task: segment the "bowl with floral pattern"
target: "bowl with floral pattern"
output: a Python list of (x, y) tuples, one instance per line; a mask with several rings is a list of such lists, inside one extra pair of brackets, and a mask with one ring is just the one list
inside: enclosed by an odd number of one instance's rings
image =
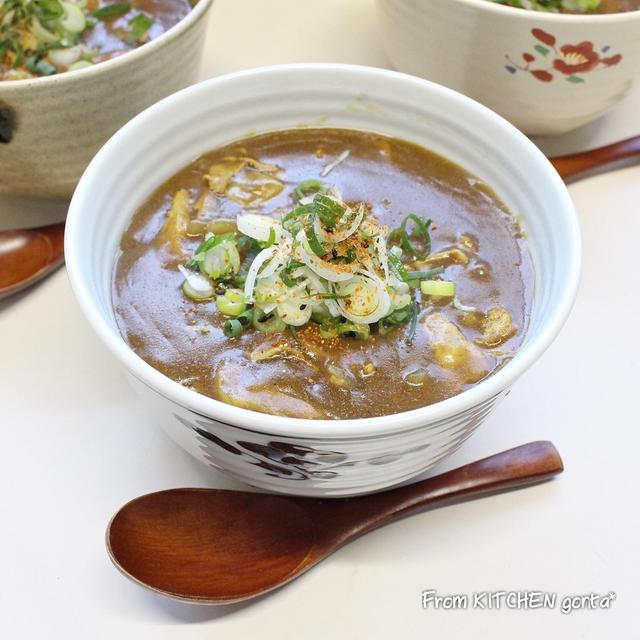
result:
[[(577, 217), (565, 185), (539, 149), (512, 125), (482, 105), (444, 87), (412, 76), (375, 68), (327, 64), (300, 64), (266, 67), (220, 76), (192, 86), (153, 105), (121, 128), (97, 154), (79, 182), (70, 206), (65, 235), (65, 255), (70, 282), (81, 308), (96, 333), (123, 368), (159, 426), (198, 460), (243, 482), (273, 492), (321, 497), (350, 496), (378, 491), (412, 479), (456, 450), (486, 419), (514, 381), (532, 365), (557, 335), (568, 315), (577, 290), (580, 260), (580, 238)], [(255, 133), (271, 132), (320, 122), (331, 127), (372, 131), (424, 146), (464, 167), (493, 188), (509, 209), (520, 213), (520, 223), (530, 249), (535, 276), (532, 312), (524, 340), (512, 359), (476, 385), (440, 402), (401, 412), (349, 419), (294, 417), (266, 413), (206, 396), (167, 376), (141, 358), (120, 333), (116, 318), (116, 301), (112, 295), (112, 275), (122, 236), (134, 212), (160, 185), (195, 158), (212, 149)]]
[(379, 21), (385, 48), (393, 64), (400, 70), (438, 82), (474, 98), (501, 114), (527, 134), (562, 134), (596, 119), (627, 95), (640, 76), (640, 11), (597, 14), (575, 14), (528, 10), (485, 0), (377, 0)]

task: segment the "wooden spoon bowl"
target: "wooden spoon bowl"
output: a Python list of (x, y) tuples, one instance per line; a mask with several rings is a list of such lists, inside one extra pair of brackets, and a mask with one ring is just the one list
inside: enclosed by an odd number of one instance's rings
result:
[(354, 498), (320, 499), (209, 489), (176, 489), (149, 494), (132, 500), (116, 513), (107, 529), (107, 548), (112, 561), (128, 577), (142, 585), (169, 597), (190, 602), (213, 604), (237, 602), (261, 595), (294, 579), (344, 544), (373, 529), (426, 508), (543, 481), (561, 472), (564, 467), (558, 453), (550, 442), (533, 442), (423, 481), (384, 492)]
[(34, 229), (4, 231), (0, 232), (0, 299), (10, 296), (42, 279), (64, 263), (64, 222)]

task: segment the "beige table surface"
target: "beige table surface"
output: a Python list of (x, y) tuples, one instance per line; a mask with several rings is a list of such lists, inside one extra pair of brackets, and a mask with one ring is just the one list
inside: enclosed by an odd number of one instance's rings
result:
[[(518, 638), (640, 638), (638, 622), (640, 549), (638, 503), (640, 428), (637, 404), (640, 361), (636, 329), (640, 316), (638, 241), (640, 237), (640, 166), (577, 183), (570, 190), (583, 224), (585, 260), (582, 284), (575, 309), (559, 339), (521, 380), (487, 423), (440, 470), (534, 439), (553, 439), (565, 459), (566, 473), (557, 480), (537, 487), (421, 514), (375, 532), (345, 548), (290, 586), (252, 603), (219, 608), (191, 606), (168, 601), (131, 584), (112, 567), (104, 551), (104, 530), (110, 516), (123, 502), (142, 493), (178, 486), (240, 487), (191, 459), (159, 430), (138, 403), (119, 370), (79, 313), (63, 270), (26, 294), (0, 304), (0, 396), (2, 441), (0, 447), (0, 637), (10, 640), (21, 638), (261, 638)], [(281, 62), (328, 61), (388, 66), (377, 32), (372, 0), (215, 0), (202, 78), (248, 67)], [(564, 595), (616, 592), (610, 609), (562, 614), (560, 608), (529, 610), (423, 610), (419, 596), (429, 588), (443, 594), (533, 590)], [(638, 93), (599, 121), (562, 139), (539, 141), (547, 153), (556, 153), (591, 147), (640, 132)], [(16, 205), (6, 201), (0, 207), (6, 223)]]

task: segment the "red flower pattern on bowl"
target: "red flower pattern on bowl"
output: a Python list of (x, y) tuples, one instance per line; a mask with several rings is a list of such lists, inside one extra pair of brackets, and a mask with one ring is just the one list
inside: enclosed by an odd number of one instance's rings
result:
[(600, 60), (600, 56), (593, 48), (593, 44), (587, 40), (576, 45), (563, 45), (560, 49), (560, 56), (553, 61), (553, 67), (557, 70), (566, 75), (570, 75), (574, 73), (586, 72), (590, 71), (596, 67)]
[[(558, 72), (564, 76), (566, 80), (575, 83), (581, 83), (585, 81), (579, 74), (591, 72), (597, 68), (610, 67), (618, 64), (623, 58), (620, 53), (609, 57), (602, 57), (600, 53), (605, 53), (609, 50), (608, 46), (602, 47), (601, 52), (595, 51), (592, 41), (583, 41), (577, 44), (565, 44), (556, 48), (556, 36), (534, 27), (531, 32), (538, 42), (533, 47), (537, 55), (527, 52), (522, 53), (524, 65), (513, 62), (510, 57), (506, 56), (508, 63), (505, 68), (513, 75), (519, 70), (529, 73), (538, 80), (544, 82), (551, 82), (554, 78), (554, 71)], [(540, 66), (540, 62), (546, 62), (546, 66)], [(552, 53), (555, 57), (551, 57)]]

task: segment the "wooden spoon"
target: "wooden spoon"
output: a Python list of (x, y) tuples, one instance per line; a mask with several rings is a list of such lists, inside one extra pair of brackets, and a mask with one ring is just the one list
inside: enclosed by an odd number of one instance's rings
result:
[(0, 299), (11, 295), (31, 285), (45, 277), (64, 263), (64, 223), (47, 226), (24, 230), (13, 230), (0, 232)]
[(640, 135), (625, 140), (605, 146), (574, 154), (550, 158), (551, 162), (565, 182), (569, 183), (603, 171), (618, 168), (622, 165), (630, 164), (640, 156)]
[(211, 604), (238, 602), (260, 595), (292, 580), (346, 543), (375, 528), (427, 508), (543, 481), (561, 472), (564, 464), (551, 442), (532, 442), (419, 482), (380, 493), (352, 498), (322, 499), (209, 489), (175, 489), (150, 494), (134, 499), (119, 510), (109, 524), (106, 536), (108, 552), (115, 565), (130, 579), (158, 593), (184, 601)]

